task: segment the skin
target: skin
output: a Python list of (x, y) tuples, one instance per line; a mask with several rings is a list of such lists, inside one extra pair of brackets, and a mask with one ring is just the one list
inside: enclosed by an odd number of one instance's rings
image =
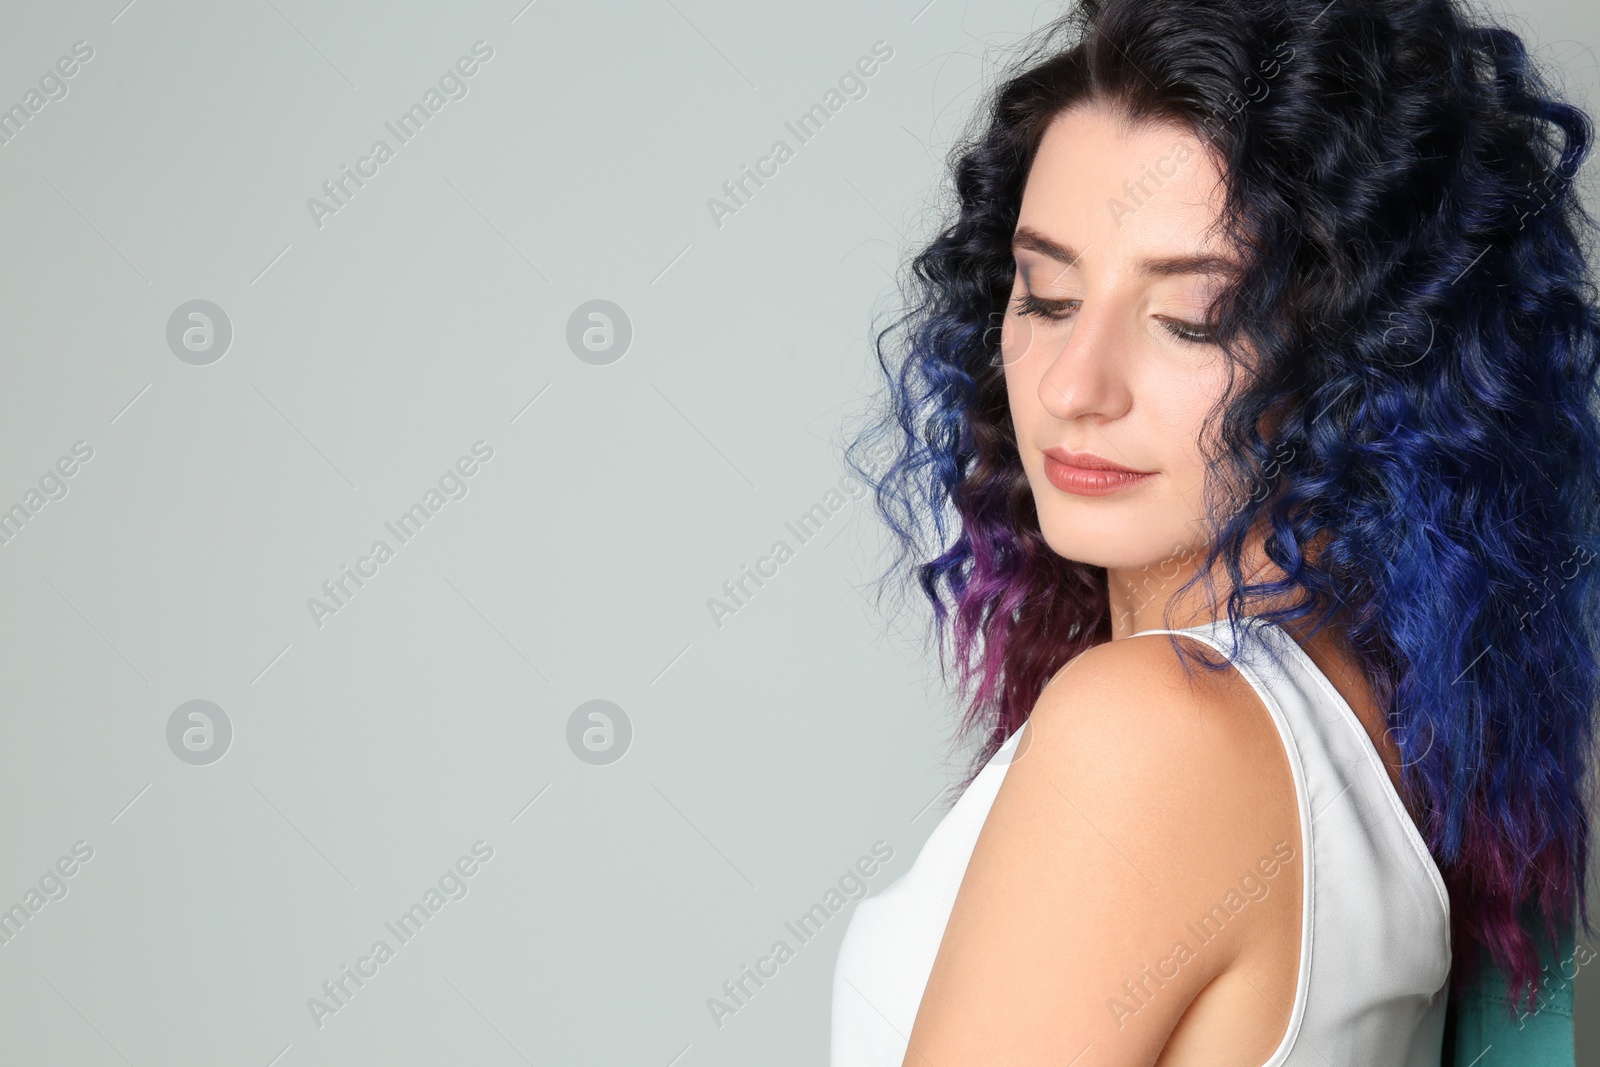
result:
[[(1206, 340), (1206, 310), (1226, 273), (1151, 273), (1150, 261), (1212, 256), (1228, 269), (1226, 247), (1212, 233), (1221, 194), (1221, 173), (1193, 134), (1171, 124), (1130, 125), (1099, 103), (1064, 111), (1045, 132), (1024, 191), (1014, 251), (1018, 270), (1001, 337), (1007, 389), (1018, 446), (1046, 540), (1061, 556), (1106, 567), (1114, 638), (1074, 658), (1042, 692), (973, 851), (911, 1033), (905, 1067), (982, 1063), (989, 1067), (1202, 1067), (1264, 1063), (1285, 1035), (1296, 993), (1302, 930), (1303, 848), (1292, 772), (1276, 726), (1254, 690), (1232, 669), (1187, 680), (1166, 635), (1137, 632), (1213, 619), (1197, 591), (1181, 602), (1173, 594), (1203, 558), (1205, 465), (1200, 446), (1228, 377), (1219, 349)], [(1399, 756), (1356, 663), (1333, 626), (1310, 639), (1293, 635), (1356, 713), (1398, 785)], [(1153, 476), (1109, 496), (1065, 493), (1045, 478), (1043, 448), (1092, 453)], [(1204, 942), (1190, 927), (1249, 877), (1247, 902)], [(1246, 572), (1271, 573), (1257, 535), (1244, 559)], [(1018, 307), (1030, 294), (1055, 316)], [(1123, 184), (1147, 182), (1136, 207)], [(1144, 982), (1144, 994), (1129, 995), (1128, 982)], [(1112, 199), (1137, 210), (1114, 214)]]

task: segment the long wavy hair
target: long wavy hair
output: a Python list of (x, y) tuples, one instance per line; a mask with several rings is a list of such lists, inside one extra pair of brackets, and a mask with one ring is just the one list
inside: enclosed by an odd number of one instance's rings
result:
[[(1600, 320), (1583, 239), (1596, 229), (1574, 182), (1593, 136), (1589, 117), (1554, 94), (1514, 31), (1467, 15), (1455, 0), (1086, 0), (1027, 40), (1020, 71), (1001, 80), (951, 154), (953, 190), (947, 221), (902, 274), (903, 308), (874, 341), (887, 389), (846, 452), (847, 464), (871, 486), (898, 553), (878, 582), (899, 574), (930, 601), (941, 670), (954, 678), (965, 706), (960, 733), (982, 736), (968, 779), (1026, 719), (1046, 683), (1070, 658), (1111, 637), (1106, 570), (1056, 555), (1044, 541), (1010, 419), (997, 330), (1014, 280), (1011, 244), (1025, 181), (1045, 127), (1068, 106), (1106, 102), (1133, 119), (1182, 124), (1214, 154), (1226, 186), (1219, 227), (1248, 266), (1212, 307), (1216, 336), (1236, 373), (1217, 408), (1207, 550), (1191, 585), (1220, 565), (1231, 580), (1225, 615), (1234, 628), (1264, 600), (1293, 605), (1253, 613), (1279, 623), (1339, 624), (1379, 698), (1404, 760), (1402, 790), (1450, 890), (1455, 982), (1471, 980), (1484, 953), (1508, 974), (1508, 1007), (1539, 990), (1538, 942), (1525, 923), (1542, 921), (1552, 945), (1579, 920), (1591, 934), (1586, 897), (1600, 590), (1590, 563), (1600, 551), (1600, 425), (1595, 407)], [(1239, 556), (1256, 528), (1282, 580), (1249, 584)]]

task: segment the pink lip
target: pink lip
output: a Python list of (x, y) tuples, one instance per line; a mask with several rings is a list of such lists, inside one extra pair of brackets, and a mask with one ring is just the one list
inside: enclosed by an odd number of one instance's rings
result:
[(1057, 488), (1077, 495), (1100, 496), (1117, 492), (1150, 478), (1155, 472), (1136, 471), (1093, 454), (1084, 452), (1076, 453), (1055, 447), (1044, 450), (1046, 478)]

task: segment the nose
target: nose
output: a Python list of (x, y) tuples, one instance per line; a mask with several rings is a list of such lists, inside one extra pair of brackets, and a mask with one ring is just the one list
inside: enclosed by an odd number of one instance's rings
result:
[(1056, 419), (1067, 421), (1085, 417), (1108, 421), (1127, 413), (1132, 398), (1128, 380), (1130, 340), (1126, 332), (1126, 317), (1106, 301), (1084, 301), (1062, 331), (1036, 337), (1032, 345), (1045, 348), (1040, 354), (1047, 361), (1038, 386), (1038, 396), (1045, 410)]

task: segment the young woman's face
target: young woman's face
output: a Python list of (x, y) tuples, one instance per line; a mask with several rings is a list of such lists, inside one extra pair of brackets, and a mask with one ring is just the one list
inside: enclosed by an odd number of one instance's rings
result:
[[(1204, 418), (1225, 387), (1226, 370), (1220, 349), (1210, 342), (1206, 310), (1233, 263), (1218, 240), (1208, 235), (1222, 191), (1219, 174), (1196, 136), (1171, 125), (1144, 125), (1125, 131), (1109, 111), (1089, 104), (1063, 112), (1047, 129), (1027, 179), (1014, 245), (1016, 272), (1001, 337), (1010, 412), (1044, 536), (1054, 551), (1069, 559), (1115, 569), (1135, 569), (1189, 557), (1204, 544), (1203, 495), (1206, 470), (1199, 451)], [(1086, 470), (1078, 464), (1123, 467), (1138, 474)]]

